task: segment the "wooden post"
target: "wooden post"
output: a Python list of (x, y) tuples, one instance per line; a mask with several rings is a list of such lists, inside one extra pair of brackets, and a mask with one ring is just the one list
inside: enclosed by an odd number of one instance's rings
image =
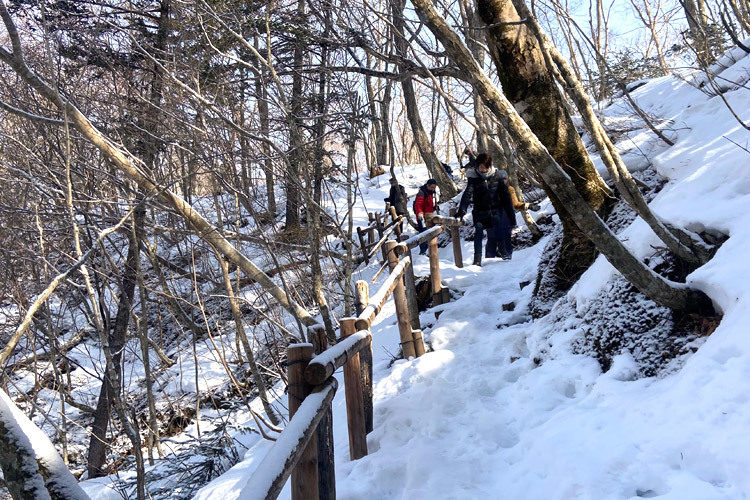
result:
[[(407, 247), (406, 249), (405, 256), (409, 256), (410, 262), (404, 274), (404, 282), (410, 321), (412, 329), (420, 329), (421, 327), (419, 316), (419, 307), (417, 298), (416, 283), (413, 267), (413, 263), (411, 249)], [(403, 235), (400, 240), (405, 240), (409, 238), (408, 235)]]
[(425, 348), (422, 335), (422, 331), (420, 329), (412, 330), (412, 335), (414, 342), (416, 356), (419, 357), (425, 353)]
[(441, 283), (439, 262), (437, 238), (431, 238), (428, 243), (429, 253), (430, 275), (431, 288), (433, 299), (433, 305), (437, 305), (442, 304), (441, 289)]
[[(321, 419), (318, 425), (317, 431), (318, 469), (318, 477), (320, 498), (331, 499), (335, 499), (336, 494), (335, 475), (334, 447), (333, 430), (333, 421), (332, 410), (330, 404), (325, 414)], [(321, 353), (327, 349), (328, 345), (328, 339), (326, 335), (325, 328), (321, 325), (313, 325), (308, 329), (313, 345), (313, 350), (316, 355)]]
[[(373, 351), (372, 344), (371, 344), (359, 352), (361, 386), (362, 385), (364, 414), (366, 431), (368, 434), (373, 431), (374, 425), (373, 390)], [(369, 283), (365, 280), (358, 280), (355, 285), (356, 292), (355, 303), (357, 315), (361, 314), (369, 303)], [(369, 326), (365, 329), (369, 330)], [(359, 331), (359, 328), (354, 329)]]
[(368, 241), (368, 246), (372, 246), (375, 242), (375, 238), (374, 233), (375, 229), (373, 224), (375, 220), (374, 214), (372, 212), (368, 212), (368, 216), (369, 224), (367, 229)]
[[(359, 354), (355, 354), (344, 364), (343, 369), (345, 385), (345, 390), (350, 452), (350, 459), (356, 460), (367, 455), (367, 446), (364, 409), (363, 404), (363, 395), (360, 376)], [(355, 322), (357, 318), (343, 318), (340, 322), (341, 338), (344, 339), (356, 332)]]
[(369, 305), (369, 283), (365, 280), (358, 280), (355, 284), (355, 308), (357, 315), (361, 314), (365, 308)]
[(450, 293), (450, 291), (448, 287), (441, 287), (440, 293), (441, 295), (441, 303), (444, 304), (449, 303), (451, 298)]
[[(398, 218), (399, 216), (397, 215), (395, 207), (391, 206), (390, 208), (389, 206), (389, 212), (391, 216), (392, 221), (395, 222)], [(396, 234), (396, 239), (399, 240), (402, 233), (401, 224), (398, 224), (395, 230)]]
[[(393, 292), (394, 303), (396, 307), (396, 312), (403, 354), (405, 359), (416, 356), (412, 335), (404, 284), (403, 276), (398, 280)], [(394, 250), (397, 242), (389, 240), (386, 244), (386, 249), (388, 260), (389, 269), (392, 271), (398, 264), (398, 258)]]
[[(380, 213), (376, 211), (375, 216), (375, 220), (376, 228), (378, 235), (378, 242), (383, 238), (384, 232), (384, 221), (385, 215), (382, 219)], [(387, 257), (386, 256), (386, 251), (384, 247), (385, 246), (381, 246), (381, 254), (383, 258), (383, 261), (385, 261)]]
[[(312, 391), (312, 387), (305, 381), (304, 372), (313, 354), (313, 345), (309, 343), (291, 344), (287, 349), (288, 392), (289, 414), (291, 420), (304, 399)], [(291, 475), (291, 494), (292, 500), (299, 500), (315, 498), (319, 498), (318, 467), (318, 454), (317, 435), (313, 435), (305, 449), (297, 465)]]
[(362, 229), (359, 227), (357, 227), (357, 233), (359, 238), (360, 244), (366, 264), (369, 264), (369, 260), (368, 255), (369, 253), (368, 248)]
[[(455, 265), (459, 268), (463, 268), (463, 261), (461, 244), (459, 230), (459, 226), (451, 226), (450, 229), (451, 236), (454, 254), (454, 259)], [(455, 217), (457, 210), (456, 208), (451, 208), (449, 212), (451, 217)]]

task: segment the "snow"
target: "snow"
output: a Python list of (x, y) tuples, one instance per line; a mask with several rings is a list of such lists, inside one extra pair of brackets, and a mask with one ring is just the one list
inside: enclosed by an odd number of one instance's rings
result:
[[(442, 282), (452, 290), (455, 300), (421, 314), (424, 337), (432, 351), (415, 360), (392, 360), (399, 346), (393, 301), (387, 303), (372, 325), (374, 360), (374, 430), (368, 437), (369, 455), (355, 462), (349, 459), (343, 390), (333, 400), (337, 490), (338, 499), (591, 499), (660, 498), (666, 500), (742, 499), (750, 497), (750, 432), (750, 346), (746, 335), (750, 317), (750, 267), (745, 262), (750, 243), (750, 152), (750, 133), (739, 125), (719, 98), (702, 91), (685, 80), (664, 76), (636, 89), (632, 95), (646, 112), (662, 119), (659, 126), (676, 144), (669, 148), (632, 115), (625, 100), (618, 100), (604, 110), (608, 124), (622, 124), (618, 145), (633, 171), (652, 166), (670, 181), (650, 204), (664, 220), (697, 231), (712, 228), (730, 236), (710, 262), (687, 277), (688, 284), (707, 292), (724, 316), (717, 329), (702, 341), (695, 354), (682, 354), (678, 363), (656, 376), (643, 378), (637, 360), (628, 352), (615, 355), (606, 373), (594, 358), (574, 353), (573, 343), (584, 334), (581, 318), (601, 291), (608, 287), (618, 272), (601, 256), (548, 316), (532, 322), (526, 312), (533, 286), (519, 287), (520, 282), (533, 280), (545, 239), (533, 247), (514, 252), (513, 261), (487, 260), (482, 268), (471, 266), (472, 243), (463, 241), (464, 268), (453, 266), (451, 247), (440, 249)], [(241, 490), (273, 446), (260, 440), (236, 467), (204, 488), (195, 498), (241, 499)], [(659, 242), (642, 221), (637, 220), (618, 235), (641, 259), (651, 255)], [(389, 187), (384, 181), (362, 181), (363, 207), (380, 207)], [(750, 119), (750, 91), (731, 86), (724, 97), (744, 121)], [(723, 76), (745, 79), (750, 72), (750, 57), (735, 51)], [(401, 170), (399, 178), (411, 194), (428, 176), (422, 165)], [(414, 266), (416, 275), (429, 274), (428, 257), (416, 256)], [(362, 269), (356, 279), (372, 279), (378, 264)], [(366, 225), (366, 210), (355, 210), (358, 224)], [(515, 302), (514, 311), (503, 311), (501, 304)], [(289, 498), (288, 484), (279, 498)]]
[[(72, 500), (89, 500), (89, 498), (65, 465), (49, 438), (20, 411), (4, 391), (0, 390), (0, 421), (10, 439), (15, 441), (15, 446), (19, 449), (24, 450), (24, 456), (18, 458), (30, 458), (31, 462), (23, 465), (24, 472), (31, 477), (23, 490), (40, 500), (51, 498), (47, 488), (54, 492), (56, 498), (64, 498)], [(47, 476), (46, 481), (41, 477), (39, 466), (45, 471)]]
[(240, 493), (239, 500), (258, 500), (266, 498), (266, 493), (270, 488), (273, 482), (282, 471), (286, 462), (303, 439), (305, 431), (311, 424), (322, 408), (329, 393), (336, 390), (335, 385), (318, 392), (313, 393), (305, 399), (286, 428), (266, 455), (251, 477), (247, 484)]
[(352, 348), (355, 344), (371, 335), (366, 329), (355, 333), (318, 355), (317, 355), (310, 361), (325, 366), (330, 365), (335, 366), (336, 359), (345, 354), (348, 349)]

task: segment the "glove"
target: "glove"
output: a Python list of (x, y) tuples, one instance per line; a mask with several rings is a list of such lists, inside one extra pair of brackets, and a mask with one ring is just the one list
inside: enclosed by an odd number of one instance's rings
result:
[(465, 210), (461, 210), (463, 209), (456, 211), (455, 217), (462, 220), (463, 218), (466, 214)]

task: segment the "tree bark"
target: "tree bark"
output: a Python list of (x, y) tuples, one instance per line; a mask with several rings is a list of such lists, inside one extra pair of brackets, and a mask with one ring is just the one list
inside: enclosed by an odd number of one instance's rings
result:
[[(572, 180), (576, 188), (591, 207), (602, 217), (606, 217), (614, 203), (609, 190), (594, 167), (572, 121), (536, 38), (525, 24), (507, 24), (520, 22), (521, 18), (510, 0), (477, 0), (478, 12), (481, 19), (490, 27), (488, 31), (488, 43), (503, 89), (504, 94), (558, 164)], [(592, 263), (596, 255), (595, 248), (574, 221), (567, 207), (547, 185), (545, 189), (563, 225), (563, 240), (555, 267), (550, 272), (552, 279), (544, 280), (560, 292), (568, 289)]]
[(440, 41), (454, 63), (459, 67), (473, 87), (477, 88), (489, 107), (517, 144), (519, 153), (529, 159), (529, 163), (535, 168), (535, 172), (556, 195), (558, 201), (568, 207), (571, 217), (583, 232), (595, 243), (597, 248), (622, 275), (645, 295), (656, 303), (680, 312), (696, 311), (712, 313), (713, 309), (710, 299), (704, 294), (685, 285), (672, 282), (656, 274), (631, 254), (608, 228), (592, 208), (590, 202), (581, 195), (572, 180), (555, 160), (508, 101), (483, 72), (460, 39), (435, 9), (430, 0), (412, 0), (419, 17)]
[[(456, 185), (448, 176), (436, 154), (430, 141), (425, 131), (420, 117), (419, 108), (411, 77), (407, 76), (402, 80), (402, 88), (408, 120), (410, 124), (413, 136), (421, 157), (425, 163), (430, 174), (437, 182), (442, 199), (452, 199), (459, 191)], [(403, 12), (405, 5), (405, 0), (391, 0), (391, 7), (393, 15), (394, 35), (394, 45), (398, 54), (406, 59), (408, 46), (405, 34)], [(405, 67), (400, 66), (399, 70), (402, 74), (407, 72)]]

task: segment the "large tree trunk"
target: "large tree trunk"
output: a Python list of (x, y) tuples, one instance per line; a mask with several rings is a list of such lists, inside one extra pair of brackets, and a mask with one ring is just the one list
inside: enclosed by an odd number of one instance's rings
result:
[(580, 82), (567, 62), (552, 44), (522, 0), (513, 0), (518, 10), (527, 20), (527, 24), (537, 37), (555, 76), (565, 88), (580, 113), (585, 126), (600, 153), (601, 158), (608, 170), (612, 180), (623, 198), (643, 219), (674, 255), (681, 259), (692, 268), (696, 268), (706, 263), (712, 255), (711, 249), (700, 241), (697, 236), (667, 225), (658, 218), (650, 209), (612, 142), (592, 109), (587, 96)]
[(645, 295), (656, 303), (680, 312), (699, 311), (706, 313), (714, 312), (710, 299), (701, 292), (663, 278), (655, 273), (641, 262), (626, 249), (592, 208), (590, 201), (583, 198), (571, 179), (537, 138), (505, 97), (482, 71), (461, 40), (435, 9), (430, 0), (412, 0), (418, 15), (442, 44), (451, 59), (460, 69), (472, 86), (478, 90), (489, 107), (517, 144), (518, 152), (528, 159), (535, 172), (556, 195), (556, 201), (569, 208), (568, 213), (583, 232), (595, 243), (596, 247), (622, 275)]
[[(555, 160), (571, 178), (578, 191), (592, 208), (602, 217), (606, 217), (613, 204), (610, 192), (593, 165), (573, 123), (554, 79), (547, 66), (538, 41), (534, 35), (521, 20), (511, 0), (477, 0), (478, 12), (482, 20), (492, 27), (488, 29), (488, 45), (501, 82), (504, 94)], [(564, 233), (559, 257), (554, 268), (547, 271), (551, 274), (542, 282), (551, 284), (559, 292), (567, 290), (593, 262), (596, 252), (594, 245), (581, 231), (568, 212), (568, 208), (548, 186), (544, 186), (561, 220)]]

